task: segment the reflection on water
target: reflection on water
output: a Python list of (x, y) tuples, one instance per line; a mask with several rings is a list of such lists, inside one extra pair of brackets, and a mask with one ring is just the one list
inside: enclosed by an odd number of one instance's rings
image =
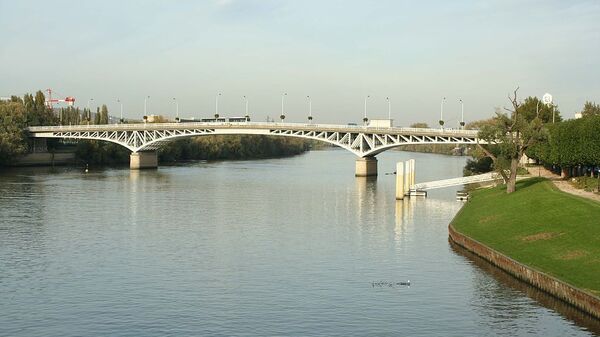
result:
[[(267, 335), (303, 336), (308, 335), (341, 336), (388, 335), (432, 336), (537, 335), (586, 336), (588, 332), (488, 274), (447, 246), (447, 225), (462, 204), (454, 199), (455, 189), (433, 190), (428, 197), (395, 201), (395, 176), (383, 174), (376, 178), (354, 178), (354, 156), (344, 151), (325, 150), (290, 158), (254, 161), (201, 162), (152, 170), (105, 169), (85, 173), (80, 169), (27, 169), (0, 173), (0, 299), (0, 335), (64, 336)], [(379, 172), (393, 172), (396, 162), (416, 158), (419, 181), (460, 176), (465, 158), (390, 151), (379, 156)], [(400, 282), (411, 279), (411, 287), (373, 288), (372, 281)]]

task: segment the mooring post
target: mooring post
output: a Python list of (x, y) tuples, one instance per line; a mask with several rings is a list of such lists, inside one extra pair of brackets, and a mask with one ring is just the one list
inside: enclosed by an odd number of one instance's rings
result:
[(405, 177), (404, 176), (404, 163), (402, 162), (397, 162), (396, 169), (396, 200), (403, 200), (405, 194), (404, 181)]
[(414, 159), (410, 159), (411, 165), (411, 186), (413, 186), (415, 185), (416, 169), (415, 164), (416, 166), (416, 161)]
[(404, 178), (404, 193), (405, 195), (409, 195), (410, 191), (410, 162), (408, 161), (407, 160), (404, 164), (405, 171)]

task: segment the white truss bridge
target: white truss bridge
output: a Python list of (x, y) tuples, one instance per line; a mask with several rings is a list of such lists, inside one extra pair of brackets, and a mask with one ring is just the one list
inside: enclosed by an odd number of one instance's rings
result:
[(194, 122), (192, 123), (157, 123), (57, 126), (29, 127), (28, 131), (31, 137), (42, 138), (86, 139), (108, 141), (124, 146), (134, 153), (156, 150), (164, 143), (178, 138), (195, 136), (245, 134), (265, 135), (295, 137), (320, 141), (335, 145), (345, 149), (360, 157), (372, 157), (382, 152), (395, 147), (412, 144), (478, 144), (477, 131), (473, 130), (432, 129), (420, 128), (375, 127), (348, 125), (291, 123), (227, 122)]

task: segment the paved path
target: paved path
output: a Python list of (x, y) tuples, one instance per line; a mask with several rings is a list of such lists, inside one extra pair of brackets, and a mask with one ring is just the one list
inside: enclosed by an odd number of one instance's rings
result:
[(561, 177), (542, 167), (537, 166), (535, 167), (527, 167), (527, 169), (532, 176), (541, 176), (550, 179), (554, 184), (558, 188), (562, 191), (568, 193), (586, 198), (600, 202), (600, 195), (577, 188), (572, 185), (569, 181), (561, 179)]

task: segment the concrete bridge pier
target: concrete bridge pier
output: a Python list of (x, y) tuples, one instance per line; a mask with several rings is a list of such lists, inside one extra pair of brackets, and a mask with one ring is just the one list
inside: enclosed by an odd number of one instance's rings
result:
[(134, 170), (143, 169), (149, 169), (158, 167), (158, 160), (156, 151), (143, 151), (141, 152), (135, 152), (131, 153), (130, 158), (130, 169)]
[(377, 159), (374, 157), (364, 157), (356, 159), (356, 167), (355, 176), (360, 177), (377, 176)]

